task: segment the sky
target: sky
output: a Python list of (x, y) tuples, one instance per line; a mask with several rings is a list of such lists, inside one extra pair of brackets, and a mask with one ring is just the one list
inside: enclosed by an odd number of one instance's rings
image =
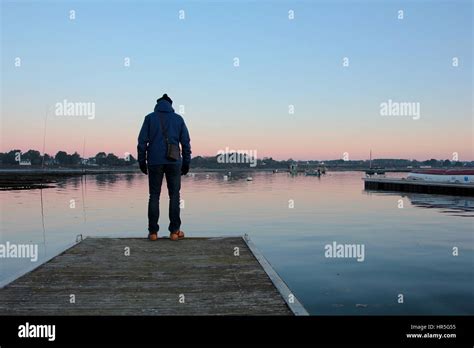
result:
[[(184, 117), (190, 132), (193, 155), (216, 155), (219, 150), (254, 150), (259, 158), (267, 156), (277, 159), (367, 159), (371, 149), (374, 158), (445, 159), (474, 160), (473, 91), (472, 80), (473, 6), (471, 1), (218, 1), (1, 1), (1, 151), (37, 149), (50, 154), (63, 150), (92, 156), (101, 151), (115, 153), (121, 158), (127, 153), (136, 154), (137, 135), (145, 116), (153, 110), (157, 98), (166, 92), (174, 101), (173, 106)], [(70, 115), (58, 113), (57, 104), (65, 101), (94, 106), (94, 115)], [(389, 115), (381, 115), (381, 103), (414, 106), (400, 116), (394, 108)]]

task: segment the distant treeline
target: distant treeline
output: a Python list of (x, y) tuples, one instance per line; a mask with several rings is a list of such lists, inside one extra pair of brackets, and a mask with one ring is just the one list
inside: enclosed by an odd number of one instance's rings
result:
[[(262, 169), (266, 168), (277, 169), (286, 169), (292, 164), (297, 164), (301, 169), (320, 167), (346, 169), (360, 169), (369, 168), (370, 164), (370, 160), (345, 160), (341, 159), (320, 161), (318, 160), (295, 160), (291, 159), (278, 161), (270, 157), (266, 157), (258, 159), (256, 168)], [(405, 169), (409, 168), (430, 167), (436, 168), (447, 167), (474, 167), (474, 161), (467, 162), (431, 159), (423, 161), (400, 159), (372, 159), (372, 167)], [(250, 164), (246, 163), (235, 164), (231, 163), (219, 163), (217, 156), (207, 157), (197, 156), (192, 158), (192, 166), (196, 168), (222, 169), (223, 168), (248, 168)]]
[(35, 165), (56, 166), (81, 166), (85, 165), (92, 166), (126, 166), (136, 164), (136, 159), (130, 154), (124, 158), (120, 158), (112, 153), (99, 152), (93, 157), (83, 158), (76, 152), (69, 154), (64, 151), (59, 151), (53, 156), (46, 154), (43, 157), (40, 152), (36, 150), (29, 150), (23, 153), (21, 150), (12, 150), (6, 153), (0, 153), (0, 164), (7, 165)]
[[(21, 150), (12, 150), (6, 153), (0, 153), (0, 165), (28, 165), (63, 166), (75, 167), (80, 166), (127, 166), (136, 165), (136, 159), (131, 154), (121, 158), (112, 153), (99, 152), (95, 156), (87, 158), (83, 158), (76, 152), (69, 154), (64, 151), (58, 151), (54, 156), (47, 154), (43, 157), (39, 151), (35, 150), (29, 150), (23, 153)], [(218, 169), (236, 168), (279, 169), (286, 169), (292, 164), (296, 164), (300, 167), (312, 168), (310, 167), (324, 166), (328, 168), (351, 169), (361, 169), (369, 167), (369, 160), (345, 160), (341, 159), (321, 161), (317, 160), (304, 161), (291, 159), (278, 161), (270, 157), (266, 157), (256, 160), (256, 166), (250, 166), (248, 162), (240, 163), (224, 163), (218, 160), (218, 155), (214, 156), (197, 156), (192, 158), (191, 166), (195, 168)], [(400, 159), (374, 159), (372, 162), (372, 167), (388, 168), (409, 168), (430, 167), (434, 168), (461, 167), (474, 167), (474, 161), (469, 162), (431, 159), (423, 161)]]

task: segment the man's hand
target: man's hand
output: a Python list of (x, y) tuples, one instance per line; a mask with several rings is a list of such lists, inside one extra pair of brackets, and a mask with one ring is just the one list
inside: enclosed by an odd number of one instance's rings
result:
[(142, 162), (140, 163), (139, 164), (140, 169), (146, 176), (148, 173), (146, 162)]
[(186, 175), (189, 171), (190, 167), (189, 164), (182, 164), (181, 171), (181, 175)]

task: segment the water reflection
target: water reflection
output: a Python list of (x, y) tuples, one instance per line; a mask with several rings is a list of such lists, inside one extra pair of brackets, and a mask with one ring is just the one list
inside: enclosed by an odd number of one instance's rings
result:
[[(186, 201), (182, 212), (183, 228), (189, 237), (249, 235), (261, 251), (309, 311), (316, 314), (466, 314), (474, 312), (472, 257), (472, 219), (460, 218), (473, 215), (474, 198), (363, 190), (362, 172), (333, 172), (321, 177), (299, 175), (292, 177), (286, 173), (240, 172), (198, 172), (182, 178), (182, 198)], [(106, 174), (67, 178), (58, 182), (57, 187), (42, 190), (4, 191), (0, 193), (2, 212), (1, 240), (13, 243), (35, 243), (41, 247), (43, 262), (64, 250), (75, 241), (77, 235), (109, 237), (146, 237), (147, 231), (148, 176), (138, 174)], [(330, 260), (325, 257), (324, 246), (335, 241), (342, 243), (360, 243), (365, 245), (366, 257), (364, 263), (346, 259)], [(0, 281), (22, 274), (31, 266), (31, 261), (2, 260)], [(163, 186), (160, 224), (166, 230), (168, 214), (167, 193)], [(401, 306), (394, 302), (393, 291), (405, 291), (412, 300)], [(464, 251), (455, 258), (451, 254), (452, 246), (462, 246)], [(404, 200), (405, 209), (397, 209), (397, 201)]]
[(459, 196), (439, 195), (415, 193), (398, 192), (382, 192), (374, 190), (367, 190), (365, 191), (372, 195), (391, 196), (396, 196), (408, 199), (412, 206), (420, 208), (430, 209), (434, 209), (439, 212), (445, 214), (449, 214), (453, 216), (466, 217), (474, 217), (474, 197)]
[[(405, 196), (411, 201), (411, 203), (415, 206), (423, 208), (432, 209), (434, 208), (439, 209), (444, 213), (448, 213), (456, 216), (469, 217), (474, 217), (474, 198), (459, 197), (453, 196), (442, 196), (415, 194), (409, 194)], [(469, 213), (471, 214), (452, 214), (457, 212), (462, 212)]]

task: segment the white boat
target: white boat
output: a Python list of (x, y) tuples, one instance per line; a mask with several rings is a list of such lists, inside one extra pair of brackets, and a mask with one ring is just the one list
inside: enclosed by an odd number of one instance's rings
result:
[(422, 169), (418, 170), (415, 170), (409, 173), (407, 177), (408, 180), (413, 180), (434, 182), (447, 183), (455, 183), (474, 184), (474, 170), (462, 169)]

